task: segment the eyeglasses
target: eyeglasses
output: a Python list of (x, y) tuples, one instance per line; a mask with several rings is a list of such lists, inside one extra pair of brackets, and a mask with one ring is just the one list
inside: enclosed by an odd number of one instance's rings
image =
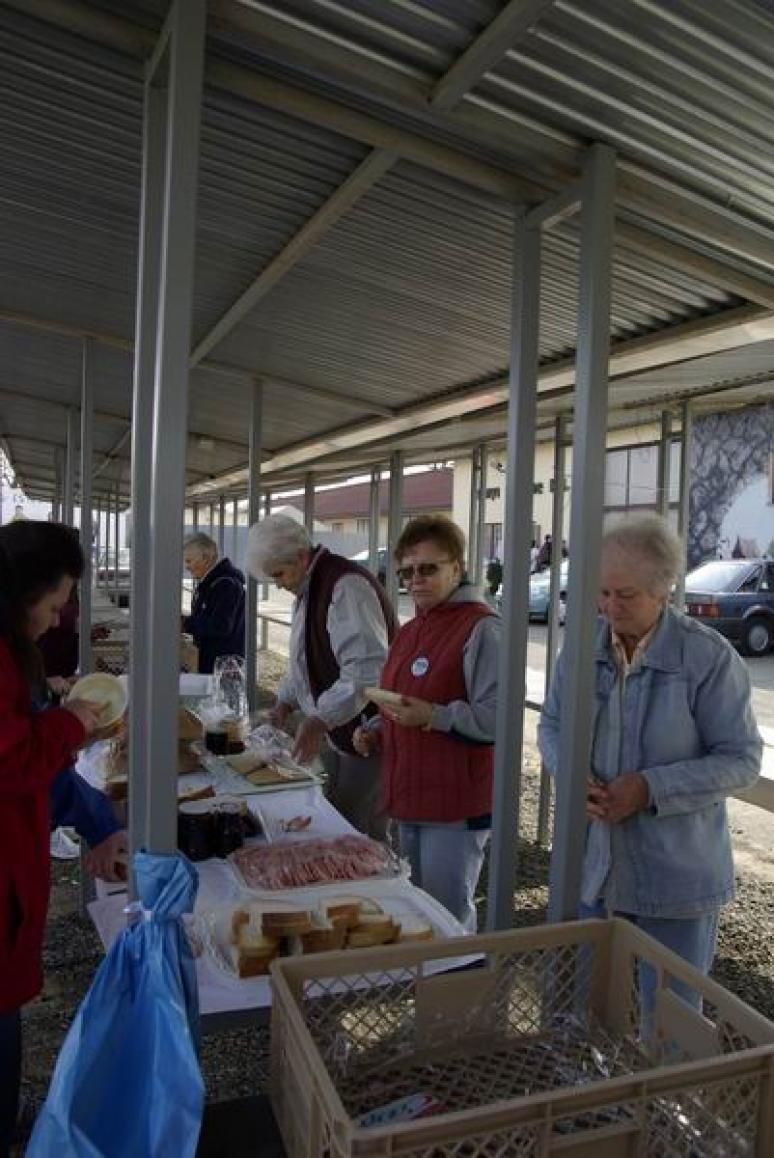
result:
[(434, 562), (427, 562), (404, 566), (397, 569), (397, 575), (401, 582), (407, 584), (416, 577), (421, 578), (429, 578), (435, 576), (439, 571), (442, 565), (452, 561), (447, 559)]

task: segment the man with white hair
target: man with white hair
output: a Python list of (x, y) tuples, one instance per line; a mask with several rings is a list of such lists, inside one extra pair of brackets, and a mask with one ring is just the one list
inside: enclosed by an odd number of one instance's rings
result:
[(386, 835), (386, 819), (383, 813), (379, 755), (360, 757), (352, 746), (352, 735), (361, 722), (376, 710), (363, 693), (366, 686), (377, 685), (396, 626), (393, 611), (379, 582), (365, 567), (313, 544), (305, 528), (287, 516), (272, 515), (249, 528), (246, 568), (258, 579), (269, 579), (295, 596), (290, 641), (290, 671), (280, 686), (272, 717), (277, 726), (283, 726), (296, 706), (305, 715), (295, 737), (294, 758), (305, 763), (317, 755), (326, 739), (336, 755), (329, 773), (328, 798), (355, 827), (380, 840)]
[(190, 615), (182, 618), (182, 630), (192, 635), (199, 652), (199, 671), (208, 674), (213, 672), (215, 659), (225, 655), (245, 656), (245, 594), (243, 573), (232, 564), (228, 558), (218, 559), (218, 549), (214, 540), (202, 533), (196, 533), (187, 538), (184, 545), (184, 565), (196, 582)]

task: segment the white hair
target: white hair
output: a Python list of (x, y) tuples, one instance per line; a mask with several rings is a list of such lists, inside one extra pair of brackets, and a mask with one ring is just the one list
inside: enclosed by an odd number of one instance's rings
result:
[(683, 548), (679, 539), (664, 519), (656, 515), (643, 515), (623, 518), (604, 531), (602, 542), (602, 551), (613, 551), (621, 554), (632, 567), (650, 594), (668, 598), (673, 584), (678, 580), (683, 566)]
[(197, 532), (186, 538), (184, 542), (184, 551), (189, 550), (197, 550), (202, 556), (210, 558), (217, 558), (218, 554), (218, 547), (215, 541), (207, 535), (201, 532)]
[(268, 516), (249, 528), (245, 564), (248, 572), (256, 578), (263, 577), (272, 566), (295, 562), (300, 555), (311, 550), (312, 546), (310, 537), (305, 527), (288, 516), (278, 514)]

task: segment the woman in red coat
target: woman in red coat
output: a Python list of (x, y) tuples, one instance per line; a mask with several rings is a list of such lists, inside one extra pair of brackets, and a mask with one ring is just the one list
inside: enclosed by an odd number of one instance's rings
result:
[(415, 518), (405, 526), (395, 550), (400, 578), (414, 600), (416, 616), (403, 625), (391, 645), (381, 680), (382, 688), (401, 694), (401, 703), (382, 706), (379, 727), (363, 725), (352, 740), (363, 754), (381, 747), (386, 813), (397, 821), (401, 851), (410, 863), (412, 881), (436, 898), (471, 932), (476, 931), (475, 893), (490, 832), (500, 619), (464, 577), (464, 535), (452, 521), (440, 515)]
[(49, 894), (49, 790), (55, 777), (73, 761), (73, 754), (99, 726), (94, 706), (78, 700), (44, 712), (35, 711), (32, 698), (43, 699), (45, 678), (35, 640), (58, 622), (59, 614), (83, 568), (83, 559), (76, 532), (60, 524), (19, 521), (0, 528), (0, 1158), (8, 1153), (17, 1114), (21, 1058), (21, 1006), (33, 998), (42, 988), (42, 944)]

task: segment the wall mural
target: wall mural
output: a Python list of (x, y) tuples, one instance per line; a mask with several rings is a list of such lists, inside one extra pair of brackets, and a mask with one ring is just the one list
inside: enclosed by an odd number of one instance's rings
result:
[(774, 554), (774, 465), (774, 404), (695, 418), (692, 451), (688, 556), (689, 568), (709, 558)]

